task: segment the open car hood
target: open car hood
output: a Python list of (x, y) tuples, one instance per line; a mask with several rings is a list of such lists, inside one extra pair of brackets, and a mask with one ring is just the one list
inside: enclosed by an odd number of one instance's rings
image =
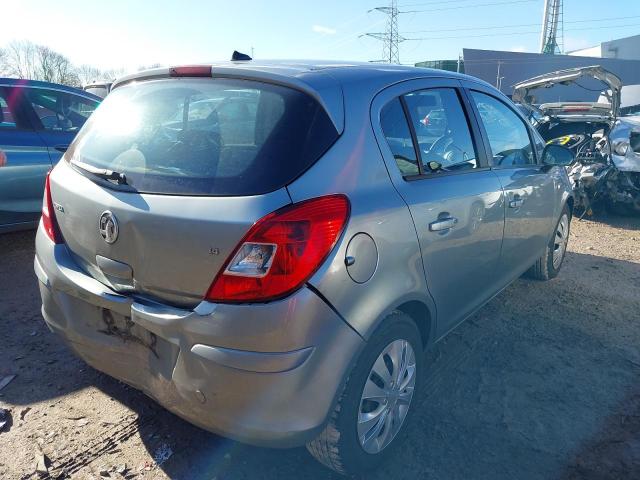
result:
[[(573, 117), (590, 117), (594, 119), (615, 119), (619, 113), (622, 82), (619, 77), (600, 66), (590, 66), (557, 71), (534, 77), (514, 85), (513, 101), (543, 115), (556, 118), (563, 118), (569, 120)], [(560, 102), (548, 103), (536, 106), (528, 103), (532, 91), (542, 88), (550, 88), (556, 85), (569, 85), (583, 78), (590, 78), (598, 80), (604, 84), (603, 95), (610, 103), (590, 102)]]

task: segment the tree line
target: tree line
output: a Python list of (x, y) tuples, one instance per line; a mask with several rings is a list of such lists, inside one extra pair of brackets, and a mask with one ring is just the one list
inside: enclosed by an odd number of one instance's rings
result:
[(37, 44), (26, 40), (16, 40), (10, 42), (4, 47), (0, 49), (0, 77), (9, 77), (44, 81), (79, 87), (95, 81), (112, 80), (125, 73), (125, 68), (117, 69), (103, 70), (90, 65), (74, 65), (66, 56), (46, 46)]

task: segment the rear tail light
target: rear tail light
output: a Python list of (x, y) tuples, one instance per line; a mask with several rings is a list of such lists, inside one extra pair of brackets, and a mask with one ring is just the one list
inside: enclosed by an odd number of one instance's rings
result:
[(50, 176), (51, 172), (46, 174), (42, 213), (42, 225), (48, 237), (56, 244), (62, 244), (64, 241), (55, 216), (50, 187)]
[(299, 288), (312, 276), (333, 249), (345, 226), (350, 212), (350, 206), (347, 197), (343, 195), (330, 195), (309, 200), (285, 207), (264, 217), (253, 225), (214, 280), (206, 295), (207, 300), (219, 303), (262, 302), (284, 297)]

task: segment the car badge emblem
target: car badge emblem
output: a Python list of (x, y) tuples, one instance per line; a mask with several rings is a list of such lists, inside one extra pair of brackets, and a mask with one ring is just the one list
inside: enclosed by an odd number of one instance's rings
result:
[(118, 224), (116, 218), (111, 211), (106, 211), (101, 214), (99, 221), (99, 230), (100, 234), (106, 243), (111, 244), (117, 240), (119, 231)]

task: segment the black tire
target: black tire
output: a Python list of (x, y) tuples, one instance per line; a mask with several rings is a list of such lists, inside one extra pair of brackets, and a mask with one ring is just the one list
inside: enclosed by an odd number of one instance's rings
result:
[(568, 240), (570, 229), (571, 217), (571, 213), (566, 203), (555, 227), (551, 238), (545, 249), (543, 254), (525, 274), (526, 278), (542, 281), (547, 281), (556, 277), (560, 271), (566, 254), (566, 246), (562, 254), (559, 264), (554, 265), (553, 256), (558, 228), (564, 216), (566, 216), (567, 220), (566, 235)]
[[(406, 427), (411, 421), (416, 409), (415, 404), (422, 386), (421, 375), (423, 371), (424, 355), (420, 333), (414, 321), (407, 315), (399, 311), (393, 311), (379, 326), (358, 358), (347, 380), (344, 388), (324, 430), (313, 440), (307, 444), (308, 451), (322, 464), (341, 474), (356, 474), (372, 469), (389, 456), (406, 435)], [(357, 431), (357, 421), (362, 393), (372, 367), (381, 352), (393, 341), (401, 339), (409, 342), (415, 353), (416, 371), (416, 381), (413, 396), (407, 413), (401, 428), (391, 442), (377, 454), (367, 453), (360, 444)]]

